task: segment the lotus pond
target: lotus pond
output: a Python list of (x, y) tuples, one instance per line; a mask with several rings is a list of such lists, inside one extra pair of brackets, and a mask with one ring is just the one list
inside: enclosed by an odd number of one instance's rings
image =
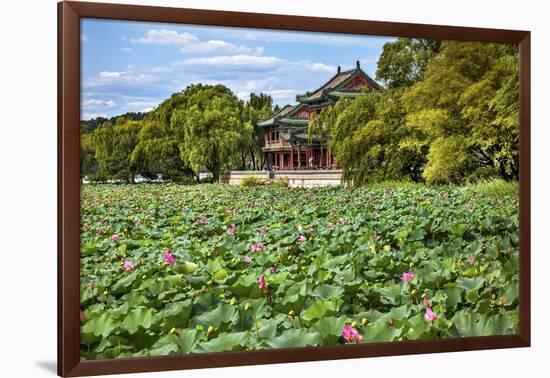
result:
[(346, 344), (509, 334), (518, 332), (518, 283), (519, 223), (517, 195), (490, 195), (459, 187), (407, 187), (346, 189), (342, 188), (292, 189), (267, 186), (249, 188), (214, 184), (183, 186), (168, 184), (141, 184), (137, 185), (84, 185), (82, 190), (81, 259), (81, 358), (92, 359)]

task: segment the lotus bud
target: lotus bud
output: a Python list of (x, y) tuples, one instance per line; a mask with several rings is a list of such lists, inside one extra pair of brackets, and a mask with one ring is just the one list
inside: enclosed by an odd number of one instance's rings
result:
[(209, 326), (207, 332), (207, 334), (209, 334), (213, 332), (214, 331), (214, 327), (213, 326)]
[(169, 333), (172, 334), (175, 332), (176, 332), (176, 328), (174, 327), (170, 329)]
[(236, 302), (236, 298), (234, 297), (232, 298), (231, 299), (229, 303), (232, 305), (234, 305)]
[(292, 310), (290, 310), (288, 314), (289, 316), (293, 317), (294, 315), (294, 311)]
[(368, 320), (365, 316), (364, 318), (362, 318), (361, 322), (362, 326), (366, 326), (368, 324)]
[(417, 294), (417, 290), (415, 289), (414, 288), (411, 292), (411, 296), (415, 297)]
[(245, 305), (244, 309), (245, 311), (250, 309), (251, 308), (253, 307), (251, 305), (248, 301)]
[(357, 326), (357, 322), (355, 321), (354, 320), (351, 324), (351, 327), (355, 328)]

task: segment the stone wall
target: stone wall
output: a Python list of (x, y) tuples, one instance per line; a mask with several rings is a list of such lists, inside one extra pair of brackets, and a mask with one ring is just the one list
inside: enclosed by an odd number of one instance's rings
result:
[[(341, 185), (342, 170), (304, 170), (300, 171), (290, 170), (284, 171), (275, 171), (271, 179), (284, 178), (288, 179), (289, 185), (291, 187), (301, 187), (305, 188), (318, 187), (337, 186)], [(228, 175), (222, 176), (219, 182), (227, 183), (231, 185), (239, 185), (242, 179), (247, 176), (255, 176), (264, 179), (269, 179), (269, 172), (265, 171), (233, 171)]]

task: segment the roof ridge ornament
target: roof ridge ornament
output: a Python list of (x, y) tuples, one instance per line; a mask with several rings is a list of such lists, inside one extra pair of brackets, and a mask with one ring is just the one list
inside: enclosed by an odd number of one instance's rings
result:
[(360, 62), (358, 59), (356, 62), (356, 68), (359, 69), (360, 69)]
[(339, 64), (337, 67), (337, 74), (340, 74), (341, 72), (341, 67)]

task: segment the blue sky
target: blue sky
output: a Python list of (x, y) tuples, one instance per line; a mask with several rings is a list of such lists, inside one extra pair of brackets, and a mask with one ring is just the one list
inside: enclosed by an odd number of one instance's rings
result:
[(81, 119), (90, 119), (99, 116), (110, 117), (128, 112), (149, 111), (173, 93), (182, 90), (190, 84), (195, 83), (227, 85), (240, 99), (246, 100), (251, 92), (271, 94), (275, 104), (283, 105), (295, 102), (295, 95), (317, 88), (335, 74), (338, 64), (345, 70), (353, 67), (356, 60), (360, 60), (362, 69), (374, 78), (377, 61), (384, 44), (393, 38), (320, 33), (278, 31), (240, 28), (230, 28), (120, 21), (84, 19), (81, 24), (81, 54), (82, 60)]

